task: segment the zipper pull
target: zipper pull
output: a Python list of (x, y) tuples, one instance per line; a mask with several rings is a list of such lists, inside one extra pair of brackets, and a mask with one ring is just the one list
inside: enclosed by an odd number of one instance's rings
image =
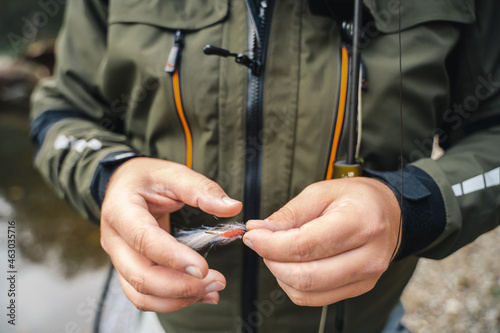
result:
[(233, 53), (226, 49), (221, 48), (210, 45), (206, 45), (203, 49), (204, 54), (209, 55), (215, 55), (220, 56), (225, 58), (230, 57), (234, 57), (236, 63), (244, 65), (251, 70), (253, 75), (259, 75), (260, 71), (260, 62), (252, 59), (245, 54), (241, 54)]
[(174, 44), (171, 49), (168, 58), (165, 68), (165, 72), (170, 73), (174, 73), (177, 67), (180, 55), (180, 50), (181, 52), (183, 45), (184, 47), (184, 35), (181, 30), (177, 30), (175, 35)]

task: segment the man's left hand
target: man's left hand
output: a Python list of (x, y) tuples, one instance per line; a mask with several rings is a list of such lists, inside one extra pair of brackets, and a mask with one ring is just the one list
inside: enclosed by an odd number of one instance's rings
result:
[(249, 221), (246, 227), (250, 230), (244, 237), (244, 242), (264, 258), (264, 262), (276, 278), (279, 284), (295, 304), (306, 306), (318, 306), (330, 304), (365, 293), (372, 289), (382, 274), (388, 267), (399, 244), (400, 230), (400, 207), (394, 194), (388, 186), (377, 180), (361, 177), (323, 181), (311, 185), (265, 221)]

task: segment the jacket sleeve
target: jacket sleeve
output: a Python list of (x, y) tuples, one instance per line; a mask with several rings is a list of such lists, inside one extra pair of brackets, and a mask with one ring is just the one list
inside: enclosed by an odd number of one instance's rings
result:
[(56, 69), (54, 77), (42, 82), (33, 95), (31, 115), (32, 123), (32, 135), (37, 147), (35, 166), (52, 186), (56, 192), (87, 218), (97, 222), (100, 215), (100, 206), (109, 178), (118, 165), (136, 154), (121, 131), (121, 118), (111, 110), (98, 85), (100, 64), (105, 57), (107, 26), (107, 3), (101, 0), (85, 1), (71, 1), (67, 3), (65, 20), (58, 40)]
[[(435, 133), (439, 134), (439, 143), (446, 150), (438, 160), (427, 158), (421, 159), (404, 168), (402, 211), (403, 217), (402, 242), (398, 258), (413, 254), (434, 259), (444, 258), (500, 224), (500, 45), (497, 40), (500, 29), (500, 23), (494, 14), (500, 10), (499, 2), (488, 2), (476, 2), (476, 23), (463, 26), (460, 42), (450, 60), (450, 83), (452, 91), (451, 107), (444, 112), (441, 125)], [(401, 172), (378, 172), (368, 171), (369, 176), (380, 179), (391, 187), (398, 198), (401, 198)]]
[(457, 47), (450, 68), (452, 95), (451, 108), (444, 113), (442, 126), (440, 130), (440, 143), (445, 149), (444, 155), (437, 160), (423, 159), (413, 164), (430, 175), (438, 185), (444, 200), (446, 215), (446, 225), (444, 230), (435, 241), (418, 253), (423, 256), (433, 258), (441, 258), (452, 253), (500, 224), (500, 46), (497, 41), (500, 30), (500, 23), (495, 15), (500, 9), (500, 3), (493, 1), (476, 1), (476, 24), (464, 25), (460, 43)]

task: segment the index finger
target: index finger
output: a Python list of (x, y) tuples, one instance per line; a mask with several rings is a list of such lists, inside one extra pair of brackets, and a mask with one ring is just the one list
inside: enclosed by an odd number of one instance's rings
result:
[(190, 169), (183, 165), (172, 163), (168, 167), (158, 171), (153, 178), (156, 182), (152, 186), (158, 194), (166, 198), (186, 204), (194, 207), (198, 207), (205, 212), (214, 215), (222, 217), (230, 217), (239, 213), (242, 207), (242, 203), (229, 197), (221, 187), (214, 181), (201, 174)]

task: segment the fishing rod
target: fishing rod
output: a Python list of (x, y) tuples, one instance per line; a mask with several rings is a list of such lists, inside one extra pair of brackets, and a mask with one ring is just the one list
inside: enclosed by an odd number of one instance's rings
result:
[[(348, 144), (347, 157), (345, 160), (335, 161), (334, 165), (332, 179), (357, 177), (362, 175), (362, 161), (356, 157), (357, 146), (358, 124), (359, 91), (360, 69), (361, 58), (360, 43), (362, 27), (362, 0), (354, 0), (353, 26), (352, 37), (352, 59), (349, 74), (349, 97), (348, 110), (349, 114), (348, 131)], [(344, 321), (344, 309), (345, 305), (344, 301), (337, 302), (337, 310), (338, 312), (335, 324), (337, 331), (343, 331)], [(329, 306), (325, 305), (322, 308), (318, 333), (324, 333), (326, 324), (326, 319)]]
[(361, 55), (360, 42), (362, 31), (362, 0), (354, 0), (354, 7), (352, 41), (352, 47), (351, 51), (352, 57), (349, 73), (349, 95), (348, 110), (349, 114), (348, 131), (348, 138), (347, 159), (334, 162), (333, 179), (343, 178), (348, 178), (362, 175), (362, 161), (357, 158), (356, 153), (356, 149), (358, 142), (358, 128), (359, 88)]

